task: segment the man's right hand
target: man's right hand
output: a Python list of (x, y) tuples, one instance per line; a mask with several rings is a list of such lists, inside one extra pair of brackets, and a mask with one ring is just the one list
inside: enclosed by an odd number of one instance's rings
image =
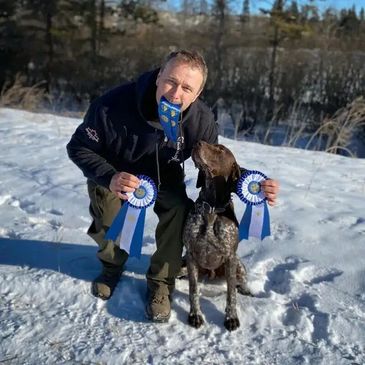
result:
[(126, 172), (121, 172), (114, 174), (112, 178), (109, 186), (109, 190), (115, 194), (121, 199), (127, 201), (128, 197), (125, 193), (129, 192), (133, 192), (138, 188), (140, 184), (140, 180), (134, 175), (130, 174)]

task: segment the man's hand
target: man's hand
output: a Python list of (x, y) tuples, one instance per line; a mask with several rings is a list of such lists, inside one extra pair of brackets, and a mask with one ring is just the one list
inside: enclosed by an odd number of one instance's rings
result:
[(261, 182), (261, 185), (264, 193), (270, 206), (274, 206), (276, 203), (277, 194), (279, 190), (279, 185), (278, 181), (270, 179)]
[(125, 193), (129, 192), (133, 192), (138, 188), (140, 184), (140, 180), (134, 175), (130, 174), (126, 172), (120, 172), (115, 174), (112, 178), (109, 186), (109, 190), (115, 194), (121, 199), (126, 201), (128, 197)]

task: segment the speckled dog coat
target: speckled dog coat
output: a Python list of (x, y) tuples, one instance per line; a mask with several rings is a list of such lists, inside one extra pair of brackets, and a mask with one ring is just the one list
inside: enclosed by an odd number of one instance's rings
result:
[(227, 301), (224, 325), (230, 331), (234, 330), (240, 326), (236, 308), (236, 287), (241, 294), (251, 295), (246, 286), (246, 271), (236, 254), (238, 243), (238, 223), (235, 216), (231, 194), (235, 189), (241, 173), (240, 169), (231, 151), (224, 146), (219, 144), (213, 145), (200, 141), (194, 148), (192, 152), (192, 158), (199, 171), (197, 185), (201, 190), (198, 198), (188, 216), (183, 233), (183, 241), (187, 251), (187, 263), (189, 282), (189, 293), (190, 303), (189, 324), (197, 328), (201, 326), (204, 322), (199, 302), (198, 285), (198, 274), (203, 270), (209, 272), (212, 277), (215, 273), (224, 271), (227, 282)]

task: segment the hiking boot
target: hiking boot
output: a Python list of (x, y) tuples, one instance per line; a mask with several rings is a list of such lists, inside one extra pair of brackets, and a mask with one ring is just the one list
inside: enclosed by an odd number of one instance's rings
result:
[(123, 270), (123, 268), (119, 266), (115, 265), (102, 261), (103, 267), (102, 273), (92, 282), (91, 291), (94, 296), (103, 300), (108, 300), (112, 296), (113, 292), (119, 281)]
[(151, 293), (148, 297), (148, 301), (146, 305), (146, 312), (147, 318), (155, 322), (166, 322), (169, 320), (171, 313), (171, 298), (169, 295), (157, 293)]

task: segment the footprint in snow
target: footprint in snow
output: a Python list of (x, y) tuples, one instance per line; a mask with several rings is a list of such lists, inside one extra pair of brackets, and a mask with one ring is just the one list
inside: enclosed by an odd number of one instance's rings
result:
[(290, 292), (291, 288), (291, 283), (294, 278), (293, 272), (298, 269), (299, 265), (308, 261), (297, 257), (290, 256), (286, 258), (284, 263), (281, 263), (275, 266), (272, 270), (267, 273), (267, 280), (264, 286), (264, 289), (266, 293), (273, 291), (279, 294), (285, 294)]
[(27, 200), (20, 200), (15, 197), (11, 197), (9, 198), (9, 202), (8, 204), (14, 207), (18, 207), (23, 211), (28, 214), (35, 214), (40, 212), (39, 208), (37, 208), (34, 202)]
[(273, 223), (272, 226), (272, 236), (274, 241), (292, 240), (295, 236), (295, 232), (294, 231), (291, 227), (287, 225), (282, 223), (278, 224)]
[(47, 212), (50, 214), (59, 216), (63, 216), (64, 214), (64, 213), (56, 209), (51, 209)]
[(331, 215), (319, 221), (320, 224), (334, 224), (343, 230), (352, 229), (358, 230), (365, 229), (365, 218), (361, 217), (358, 217), (354, 216), (344, 213), (345, 214), (337, 215)]
[(296, 280), (303, 283), (313, 285), (319, 284), (325, 282), (333, 282), (335, 279), (343, 274), (343, 271), (339, 270), (335, 268), (326, 268), (318, 267), (313, 265), (309, 265), (301, 268), (294, 274)]
[(310, 330), (310, 342), (317, 343), (322, 340), (328, 343), (329, 339), (329, 333), (328, 331), (330, 323), (329, 314), (321, 311), (318, 308), (318, 302), (316, 297), (304, 292), (299, 298), (292, 301), (282, 316), (282, 323), (286, 326), (293, 326), (301, 333), (308, 333)]

